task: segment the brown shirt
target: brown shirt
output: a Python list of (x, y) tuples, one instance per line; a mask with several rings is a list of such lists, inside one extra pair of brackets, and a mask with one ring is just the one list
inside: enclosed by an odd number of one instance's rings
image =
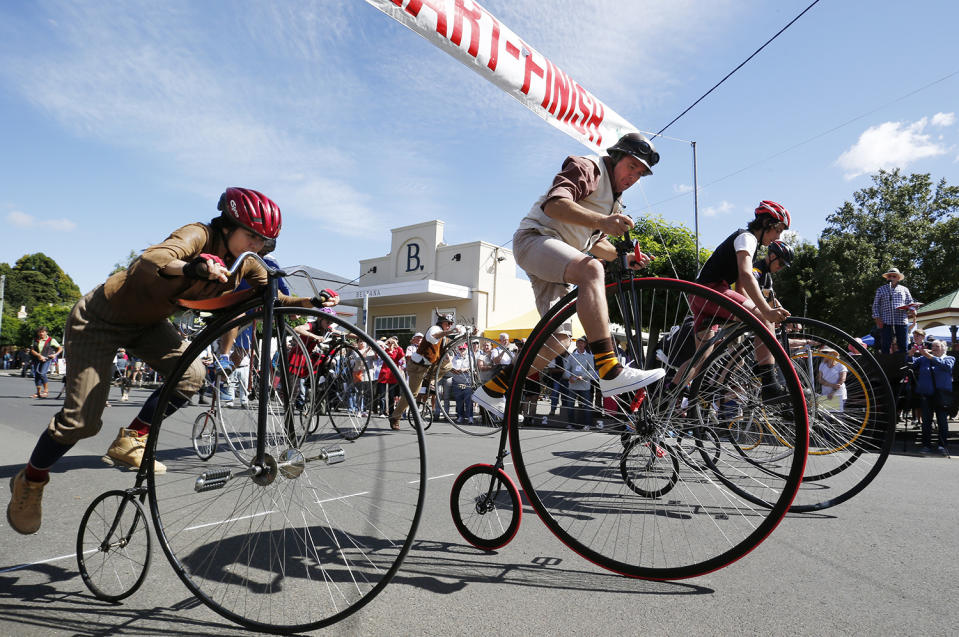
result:
[[(217, 281), (200, 281), (181, 276), (161, 275), (163, 268), (174, 260), (191, 261), (202, 253), (214, 254), (222, 258), (229, 268), (235, 260), (229, 256), (224, 239), (210, 227), (202, 223), (194, 223), (179, 228), (161, 243), (150, 247), (125, 270), (114, 274), (102, 285), (105, 298), (113, 311), (107, 319), (122, 324), (151, 324), (166, 319), (178, 310), (177, 299), (196, 300), (213, 298), (233, 291), (244, 278), (254, 290), (259, 290), (268, 283), (267, 273), (257, 261), (247, 259), (239, 270), (224, 283)], [(289, 296), (279, 293), (278, 298), (279, 305), (310, 307), (309, 299)]]
[[(566, 198), (578, 202), (597, 190), (602, 175), (596, 164), (585, 157), (570, 156), (564, 161), (561, 171), (555, 175), (552, 185), (546, 196), (541, 208), (545, 207), (546, 203), (556, 198)], [(602, 157), (608, 172), (611, 176), (613, 170), (611, 161), (609, 157)], [(614, 192), (614, 196), (617, 198), (622, 194)]]

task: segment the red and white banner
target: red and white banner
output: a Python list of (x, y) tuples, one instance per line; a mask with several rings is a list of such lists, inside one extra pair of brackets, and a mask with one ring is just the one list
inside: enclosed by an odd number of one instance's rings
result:
[(479, 4), (471, 0), (365, 0), (370, 4), (411, 29), (499, 87), (549, 123), (578, 140), (595, 152), (612, 145), (623, 134), (639, 130), (608, 107), (553, 63), (526, 43)]

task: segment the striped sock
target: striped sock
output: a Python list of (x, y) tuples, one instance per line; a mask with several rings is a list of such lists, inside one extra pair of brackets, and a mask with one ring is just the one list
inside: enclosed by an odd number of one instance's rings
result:
[(510, 376), (512, 372), (512, 365), (508, 365), (499, 371), (489, 380), (483, 386), (487, 393), (496, 398), (503, 396), (507, 390)]
[(623, 368), (619, 362), (614, 351), (611, 337), (607, 337), (602, 339), (589, 343), (590, 349), (594, 354), (594, 365), (601, 379), (608, 380), (615, 378), (620, 374)]

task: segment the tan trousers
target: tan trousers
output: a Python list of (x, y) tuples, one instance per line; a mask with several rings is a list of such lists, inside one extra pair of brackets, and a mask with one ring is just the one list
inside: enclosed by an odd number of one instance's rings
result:
[[(51, 437), (60, 444), (71, 445), (82, 439), (96, 435), (102, 426), (102, 415), (109, 394), (112, 378), (113, 360), (119, 347), (123, 347), (147, 363), (162, 376), (170, 376), (187, 346), (171, 323), (167, 320), (151, 325), (128, 325), (117, 323), (118, 311), (107, 302), (101, 285), (77, 302), (67, 320), (63, 346), (69, 359), (66, 372), (63, 408), (53, 417), (48, 427)], [(205, 370), (198, 357), (183, 376), (177, 388), (188, 397), (196, 392), (202, 384)]]
[[(408, 382), (411, 393), (415, 398), (417, 396), (429, 371), (432, 369), (432, 365), (421, 365), (412, 361), (408, 361), (407, 366)], [(400, 392), (399, 398), (395, 407), (390, 415), (390, 421), (399, 420), (408, 406), (408, 403), (404, 393)], [(452, 365), (448, 356), (443, 356), (440, 363), (441, 367), (440, 378), (452, 369)]]

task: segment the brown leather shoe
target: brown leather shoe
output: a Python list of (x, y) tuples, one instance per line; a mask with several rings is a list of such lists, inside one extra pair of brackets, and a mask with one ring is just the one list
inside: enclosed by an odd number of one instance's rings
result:
[[(132, 469), (139, 469), (144, 453), (147, 435), (141, 435), (134, 430), (121, 428), (117, 437), (108, 449), (107, 454), (102, 457), (103, 462), (112, 466), (125, 466)], [(162, 474), (166, 472), (166, 468), (161, 462), (154, 460), (154, 474)]]
[(391, 429), (396, 430), (400, 430), (400, 427), (398, 419), (391, 419), (393, 418), (389, 419)]
[(7, 518), (12, 528), (20, 534), (32, 534), (37, 532), (41, 526), (42, 514), (42, 509), (41, 505), (43, 490), (49, 479), (41, 483), (30, 481), (25, 478), (25, 470), (22, 470), (11, 479), (11, 499), (7, 509)]

